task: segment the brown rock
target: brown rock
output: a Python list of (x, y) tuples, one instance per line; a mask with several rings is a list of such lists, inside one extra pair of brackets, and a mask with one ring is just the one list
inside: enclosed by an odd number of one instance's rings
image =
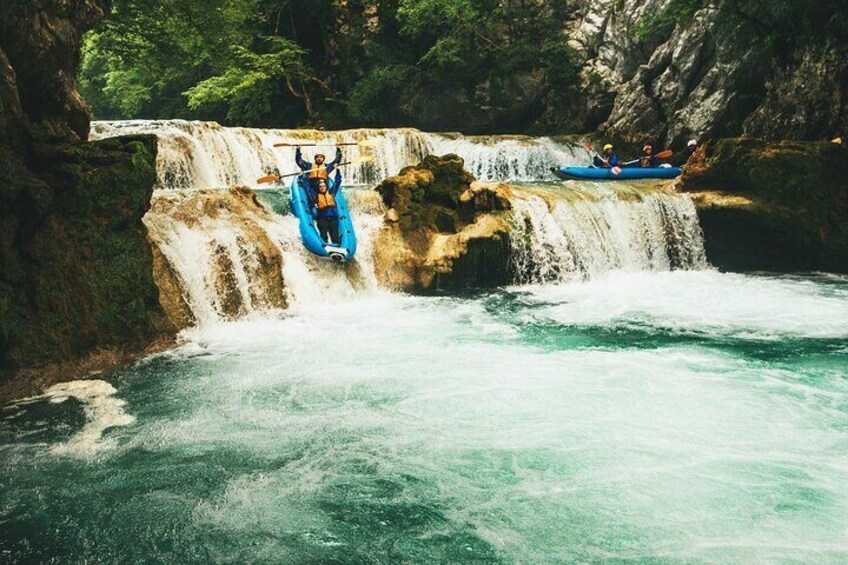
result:
[(399, 175), (385, 180), (377, 188), (390, 211), (374, 245), (378, 276), (384, 286), (401, 290), (424, 291), (440, 288), (456, 288), (504, 284), (510, 280), (509, 216), (511, 191), (506, 184), (492, 185), (475, 183), (472, 176), (463, 170), (463, 160), (453, 154), (442, 157), (428, 157), (418, 166), (404, 168)]
[(699, 211), (708, 259), (717, 266), (735, 270), (823, 270), (848, 272), (848, 231), (845, 221), (848, 213), (848, 147), (826, 142), (790, 142), (770, 143), (754, 138), (730, 138), (718, 140), (694, 155), (691, 163), (686, 168), (679, 187), (692, 194)]
[(395, 208), (389, 208), (386, 213), (384, 217), (387, 222), (397, 223), (400, 219), (400, 215)]
[(196, 321), (186, 298), (189, 291), (165, 253), (179, 225), (202, 232), (215, 233), (214, 227), (224, 226), (235, 235), (242, 265), (251, 284), (247, 290), (241, 288), (230, 249), (212, 236), (208, 244), (213, 251), (212, 278), (214, 282), (214, 301), (219, 312), (226, 318), (235, 319), (247, 313), (249, 309), (281, 309), (287, 307), (287, 297), (282, 273), (283, 257), (278, 247), (270, 238), (263, 223), (275, 221), (275, 217), (262, 205), (254, 191), (245, 187), (231, 187), (228, 191), (204, 190), (181, 193), (168, 193), (154, 197), (151, 209), (144, 219), (155, 255), (162, 258), (154, 263), (154, 277), (158, 285), (161, 303), (172, 322), (180, 329)]

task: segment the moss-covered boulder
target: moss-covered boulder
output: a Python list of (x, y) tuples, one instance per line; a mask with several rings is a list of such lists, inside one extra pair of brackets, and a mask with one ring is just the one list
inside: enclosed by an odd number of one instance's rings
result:
[(388, 287), (419, 292), (433, 290), (491, 286), (508, 283), (511, 279), (510, 246), (510, 188), (503, 184), (495, 185), (476, 183), (473, 176), (464, 169), (464, 161), (455, 154), (440, 157), (428, 156), (417, 166), (404, 168), (397, 176), (386, 179), (376, 188), (388, 209), (385, 223), (375, 244), (377, 271), (382, 283)]
[(848, 216), (848, 149), (843, 145), (825, 142), (791, 142), (771, 143), (751, 138), (730, 138), (717, 141), (695, 156), (686, 169), (680, 184), (683, 190), (691, 192), (698, 206), (709, 260), (718, 266), (730, 269), (765, 269), (784, 270), (815, 269), (848, 272), (848, 228), (845, 221)]
[(93, 351), (104, 348), (141, 350), (158, 336), (174, 331), (159, 305), (158, 290), (152, 279), (153, 259), (141, 220), (147, 211), (156, 177), (156, 139), (151, 135), (82, 144), (40, 147), (35, 158), (41, 175), (30, 174), (15, 193), (7, 192), (0, 208), (0, 256), (3, 266), (0, 282), (0, 367), (7, 376), (19, 369), (80, 358)]
[(473, 175), (464, 170), (464, 160), (458, 156), (451, 154), (440, 157), (428, 155), (419, 165), (403, 168), (398, 175), (384, 180), (376, 189), (382, 197), (385, 205), (399, 216), (398, 223), (403, 230), (425, 229), (455, 233), (462, 222), (459, 212), (460, 196), (469, 189), (474, 179)]
[[(111, 4), (108, 0), (73, 1), (4, 2), (0, 24), (0, 266), (0, 397), (24, 394), (52, 380), (72, 378), (94, 370), (104, 370), (128, 360), (159, 337), (170, 335), (174, 328), (164, 316), (152, 275), (153, 260), (142, 221), (156, 180), (156, 138), (147, 136), (86, 143), (91, 118), (76, 84), (82, 38), (106, 13)], [(11, 382), (10, 375), (26, 375)]]

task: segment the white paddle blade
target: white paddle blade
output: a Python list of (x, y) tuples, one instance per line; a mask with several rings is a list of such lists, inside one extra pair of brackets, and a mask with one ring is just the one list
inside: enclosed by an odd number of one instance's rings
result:
[(358, 164), (369, 162), (373, 161), (374, 157), (371, 155), (362, 155), (351, 160), (351, 164), (357, 165)]

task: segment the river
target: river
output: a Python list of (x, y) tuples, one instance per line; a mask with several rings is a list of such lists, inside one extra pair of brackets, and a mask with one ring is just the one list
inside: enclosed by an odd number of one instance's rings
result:
[[(526, 188), (517, 229), (530, 230), (515, 259), (531, 266), (514, 285), (488, 291), (412, 296), (383, 289), (368, 272), (375, 268), (364, 253), (358, 282), (314, 262), (296, 246), (294, 223), (284, 215), (268, 232), (284, 252), (288, 309), (250, 307), (235, 318), (222, 314), (216, 289), (202, 273), (213, 259), (203, 254), (233, 226), (155, 222), (166, 253), (180, 277), (195, 281), (186, 296), (198, 320), (175, 349), (147, 358), (111, 377), (58, 385), (44, 395), (4, 406), (0, 423), (0, 562), (321, 563), (846, 563), (848, 549), (848, 278), (820, 273), (791, 275), (721, 273), (707, 265), (690, 201), (661, 191), (634, 201), (601, 186), (581, 186), (586, 195), (542, 207), (537, 194), (557, 187), (539, 183)], [(479, 172), (500, 158), (508, 179), (533, 184), (541, 173), (512, 164), (523, 151), (578, 156), (577, 151), (549, 140), (452, 140), (477, 145), (466, 158)], [(201, 185), (195, 151), (159, 164), (162, 194)], [(379, 213), (363, 188), (352, 201), (366, 245)], [(521, 145), (513, 159), (490, 147)], [(162, 125), (142, 123), (122, 126), (154, 130)], [(210, 163), (201, 174), (218, 175)]]

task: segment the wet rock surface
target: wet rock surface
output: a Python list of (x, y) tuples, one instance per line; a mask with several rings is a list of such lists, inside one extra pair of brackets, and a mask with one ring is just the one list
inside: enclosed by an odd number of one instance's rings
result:
[[(92, 352), (115, 351), (100, 358), (124, 359), (130, 351), (140, 351), (155, 340), (174, 331), (158, 303), (158, 292), (152, 278), (152, 257), (141, 220), (147, 211), (156, 175), (156, 139), (150, 135), (88, 143), (89, 113), (74, 83), (82, 34), (95, 25), (108, 8), (109, 2), (92, 0), (73, 2), (43, 0), (31, 2), (0, 1), (0, 178), (0, 382), (26, 368), (57, 364), (66, 379), (77, 372), (68, 363), (91, 356)], [(79, 371), (91, 370), (106, 363), (79, 364)]]
[(732, 138), (719, 141), (695, 155), (681, 181), (681, 188), (691, 193), (698, 206), (708, 257), (714, 265), (730, 270), (820, 270), (848, 272), (848, 231), (845, 224), (848, 208), (848, 149), (844, 145), (822, 142), (791, 142), (769, 143), (755, 138)]
[(464, 170), (464, 161), (454, 154), (440, 157), (431, 156), (424, 159), (420, 165), (403, 169), (398, 176), (388, 178), (376, 188), (388, 208), (385, 224), (379, 233), (375, 247), (375, 260), (380, 281), (388, 287), (414, 291), (491, 286), (508, 283), (511, 278), (510, 249), (510, 189), (506, 184), (492, 185), (476, 183), (472, 175)]
[(153, 275), (159, 290), (160, 301), (171, 323), (180, 330), (198, 322), (196, 312), (203, 312), (200, 298), (191, 287), (192, 282), (182, 278), (180, 273), (192, 272), (196, 275), (199, 268), (178, 264), (192, 254), (209, 254), (208, 261), (198, 261), (206, 270), (201, 270), (204, 297), (212, 301), (211, 306), (221, 319), (236, 319), (254, 310), (282, 309), (289, 306), (282, 272), (283, 256), (279, 247), (270, 237), (266, 227), (279, 219), (261, 204), (255, 192), (247, 188), (234, 186), (227, 190), (206, 190), (160, 193), (153, 198), (151, 209), (144, 219), (155, 258)]

